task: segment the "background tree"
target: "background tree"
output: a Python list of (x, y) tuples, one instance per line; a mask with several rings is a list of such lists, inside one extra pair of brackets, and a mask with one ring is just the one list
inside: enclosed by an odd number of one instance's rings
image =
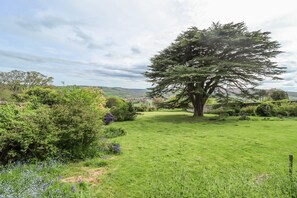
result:
[(1, 86), (5, 86), (11, 90), (13, 91), (17, 91), (23, 87), (25, 87), (29, 88), (35, 86), (46, 86), (50, 85), (53, 81), (53, 77), (48, 77), (40, 73), (35, 71), (31, 71), (25, 72), (23, 71), (13, 70), (9, 72), (0, 72), (0, 84)]
[(196, 27), (191, 28), (179, 35), (175, 41), (168, 47), (160, 52), (151, 59), (151, 64), (145, 75), (153, 85), (149, 94), (153, 97), (160, 96), (170, 92), (177, 94), (177, 98), (186, 98), (193, 104), (194, 110), (194, 116), (203, 116), (203, 108), (206, 101), (215, 91), (225, 93), (231, 92), (236, 89), (243, 93), (248, 94), (248, 90), (255, 87), (266, 77), (270, 77), (273, 79), (281, 79), (277, 76), (284, 72), (284, 68), (277, 65), (277, 63), (270, 60), (280, 53), (279, 49), (280, 45), (277, 41), (270, 41), (269, 32), (253, 31), (248, 31), (244, 23), (241, 23), (229, 23), (227, 24), (213, 23), (211, 27), (201, 30)]
[(284, 91), (279, 89), (270, 89), (268, 92), (268, 97), (275, 101), (280, 100), (289, 99), (287, 92)]
[(37, 86), (49, 86), (53, 82), (53, 78), (52, 77), (48, 77), (40, 73), (35, 71), (31, 71), (25, 72), (23, 71), (13, 70), (9, 72), (0, 72), (0, 100), (8, 101), (13, 100), (13, 96), (23, 91), (24, 88), (29, 88)]

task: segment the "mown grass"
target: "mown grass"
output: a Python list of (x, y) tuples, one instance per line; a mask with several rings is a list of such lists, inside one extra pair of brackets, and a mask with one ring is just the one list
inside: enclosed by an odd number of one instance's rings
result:
[[(121, 144), (121, 155), (107, 155), (83, 161), (46, 168), (41, 174), (46, 181), (61, 176), (65, 178), (75, 176), (92, 177), (87, 170), (101, 169), (105, 173), (97, 177), (98, 182), (92, 184), (66, 183), (57, 181), (55, 185), (46, 192), (57, 193), (56, 188), (65, 189), (66, 194), (76, 197), (214, 197), (297, 197), (296, 170), (291, 178), (288, 173), (288, 155), (293, 154), (297, 157), (297, 119), (289, 118), (282, 119), (278, 118), (263, 119), (255, 117), (250, 120), (239, 121), (237, 116), (224, 119), (216, 119), (212, 117), (194, 118), (188, 113), (180, 111), (172, 111), (170, 112), (149, 112), (139, 116), (135, 121), (114, 123), (110, 126), (123, 128), (128, 134), (112, 139)], [(3, 182), (12, 182), (9, 171), (2, 171)], [(22, 173), (15, 169), (11, 169), (14, 181), (18, 179)], [(72, 193), (70, 187), (76, 186), (76, 192)]]
[(288, 154), (297, 154), (297, 120), (273, 118), (269, 119), (257, 118), (247, 121), (240, 121), (235, 117), (224, 120), (216, 120), (207, 118), (199, 119), (192, 118), (191, 114), (183, 112), (148, 112), (138, 117), (136, 121), (130, 122), (114, 123), (115, 126), (122, 127), (129, 133), (125, 136), (117, 138), (122, 148), (122, 154), (109, 162), (107, 173), (101, 179), (100, 185), (95, 189), (97, 196), (110, 197), (291, 197), (297, 194), (296, 178), (293, 183), (288, 175)]

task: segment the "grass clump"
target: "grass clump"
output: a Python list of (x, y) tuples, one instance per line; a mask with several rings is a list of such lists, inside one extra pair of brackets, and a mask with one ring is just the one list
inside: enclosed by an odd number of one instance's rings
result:
[(126, 131), (122, 128), (116, 127), (107, 127), (109, 128), (105, 128), (103, 132), (103, 136), (107, 138), (114, 138), (119, 136), (123, 136), (126, 135)]

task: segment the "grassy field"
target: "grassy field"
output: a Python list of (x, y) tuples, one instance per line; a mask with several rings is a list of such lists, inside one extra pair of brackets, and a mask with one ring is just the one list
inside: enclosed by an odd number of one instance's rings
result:
[(262, 118), (254, 118), (248, 121), (240, 121), (236, 118), (228, 118), (227, 120), (193, 119), (190, 114), (183, 112), (150, 112), (138, 117), (136, 121), (117, 123), (112, 124), (127, 129), (128, 135), (117, 138), (122, 147), (122, 154), (108, 160), (107, 172), (100, 177), (100, 183), (93, 189), (98, 196), (109, 197), (239, 197), (291, 197), (297, 190), (296, 183), (290, 181), (288, 174), (288, 154), (297, 154), (297, 120), (273, 118), (266, 120)]
[[(193, 118), (189, 113), (178, 111), (170, 112), (149, 112), (137, 117), (136, 121), (112, 123), (112, 126), (125, 128), (127, 135), (112, 140), (120, 143), (122, 151), (121, 155), (102, 156), (102, 157), (64, 165), (60, 165), (43, 170), (50, 176), (58, 179), (71, 194), (71, 188), (77, 188), (73, 197), (213, 197), (297, 197), (296, 170), (292, 178), (288, 176), (288, 155), (293, 154), (297, 157), (297, 119), (285, 118), (287, 119), (275, 118), (265, 119), (256, 117), (251, 120), (238, 121), (238, 117), (231, 117), (217, 120), (210, 116), (202, 119)], [(19, 175), (18, 170), (6, 172), (7, 178), (12, 178), (8, 175)], [(52, 191), (56, 193), (58, 187), (53, 186)], [(8, 179), (2, 181), (7, 183)]]

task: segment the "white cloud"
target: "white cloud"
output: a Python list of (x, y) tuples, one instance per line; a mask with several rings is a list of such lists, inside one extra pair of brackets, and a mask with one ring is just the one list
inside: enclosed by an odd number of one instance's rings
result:
[[(201, 28), (206, 28), (213, 22), (219, 21), (223, 23), (245, 21), (250, 30), (261, 29), (272, 32), (273, 39), (280, 41), (286, 54), (277, 58), (281, 65), (288, 66), (288, 74), (284, 74), (285, 81), (275, 83), (265, 82), (262, 87), (279, 87), (284, 85), (286, 89), (297, 90), (296, 82), (290, 79), (297, 74), (296, 56), (297, 52), (297, 20), (297, 8), (292, 0), (279, 1), (259, 0), (242, 1), (236, 0), (152, 0), (148, 1), (130, 0), (121, 1), (117, 0), (62, 0), (53, 0), (51, 1), (39, 1), (26, 3), (26, 11), (0, 16), (0, 50), (26, 55), (27, 54), (37, 57), (49, 57), (42, 64), (32, 60), (26, 60), (15, 57), (0, 56), (2, 60), (12, 68), (18, 67), (13, 64), (31, 65), (30, 68), (35, 69), (41, 72), (45, 70), (59, 80), (63, 80), (71, 84), (87, 84), (116, 86), (135, 87), (143, 88), (149, 86), (145, 79), (139, 77), (149, 63), (149, 58), (171, 43), (180, 32), (191, 26), (197, 26)], [(61, 62), (57, 64), (53, 59), (72, 61), (86, 64), (76, 64), (72, 66)], [(108, 67), (124, 72), (122, 77), (117, 72), (112, 75), (108, 71)], [(57, 67), (63, 67), (68, 71), (66, 76), (57, 72)], [(10, 3), (21, 7), (24, 3), (20, 0)], [(109, 75), (113, 77), (109, 83)], [(99, 73), (94, 71), (107, 71)]]

